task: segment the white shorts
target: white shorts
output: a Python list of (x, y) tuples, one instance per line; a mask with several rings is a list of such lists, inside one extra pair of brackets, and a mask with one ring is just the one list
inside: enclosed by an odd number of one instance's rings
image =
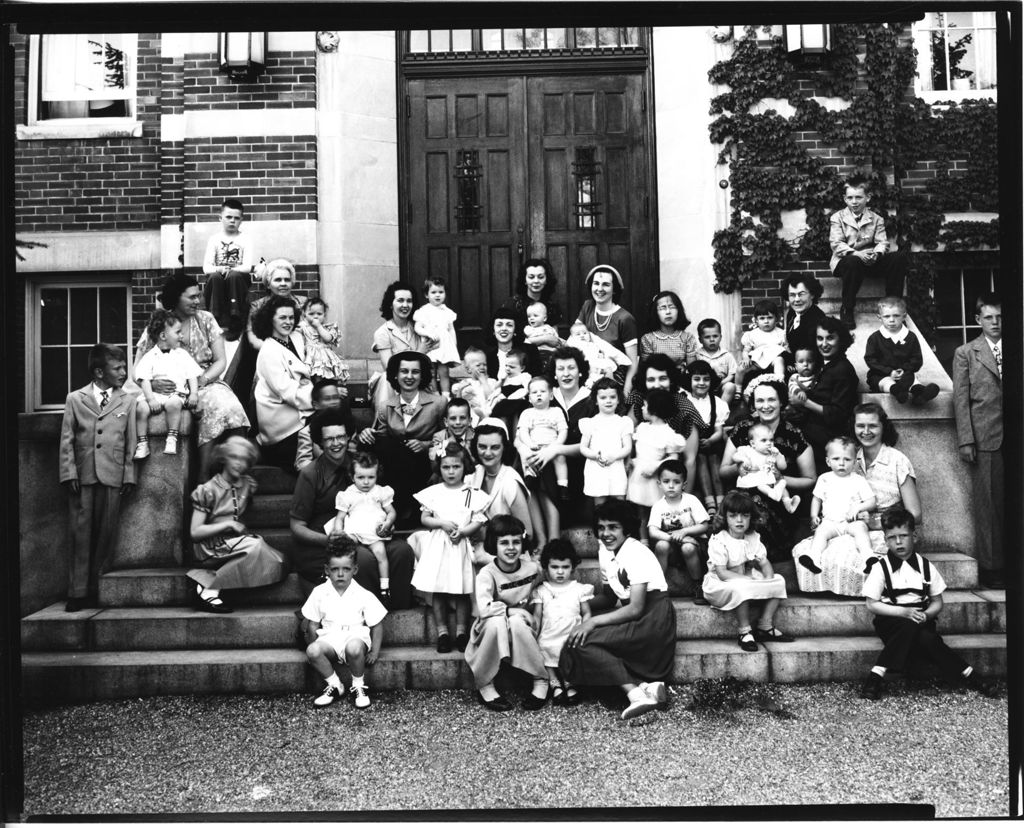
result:
[(822, 519), (819, 528), (827, 528), (833, 530), (836, 534), (836, 536), (853, 535), (850, 521), (835, 521), (826, 519)]
[(371, 647), (370, 632), (369, 627), (361, 626), (359, 627), (346, 627), (336, 628), (326, 632), (320, 629), (317, 641), (327, 643), (335, 652), (339, 663), (347, 663), (345, 655), (347, 644), (354, 639), (363, 642), (368, 651)]

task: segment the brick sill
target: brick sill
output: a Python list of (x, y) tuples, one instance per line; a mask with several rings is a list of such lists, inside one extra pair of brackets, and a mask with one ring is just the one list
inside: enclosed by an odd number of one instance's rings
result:
[(133, 138), (143, 137), (143, 122), (127, 119), (118, 119), (99, 123), (52, 123), (32, 125), (16, 125), (16, 136), (17, 140), (61, 140), (84, 139)]

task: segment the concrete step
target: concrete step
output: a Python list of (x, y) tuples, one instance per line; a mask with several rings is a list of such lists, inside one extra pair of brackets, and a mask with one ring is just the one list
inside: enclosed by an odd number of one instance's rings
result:
[(292, 497), (292, 490), (285, 493), (264, 493), (260, 491), (252, 498), (252, 502), (244, 516), (244, 521), (247, 527), (262, 535), (264, 529), (274, 528), (287, 530), (289, 525), (289, 513), (291, 509)]
[(291, 496), (294, 490), (297, 475), (288, 473), (277, 467), (261, 465), (255, 465), (251, 472), (258, 484), (258, 496), (275, 495), (286, 495)]
[[(317, 683), (299, 647), (240, 650), (234, 649), (65, 653), (25, 653), (22, 657), (22, 691), (25, 704), (78, 702), (139, 696), (228, 693), (281, 693), (311, 690)], [(879, 640), (871, 636), (808, 638), (788, 644), (770, 644), (753, 653), (742, 652), (735, 641), (699, 639), (677, 643), (673, 681), (681, 683), (727, 675), (763, 682), (829, 681), (858, 679), (868, 671), (881, 647)], [(439, 654), (427, 646), (385, 647), (378, 662), (366, 672), (370, 689), (436, 689), (473, 687), (472, 676), (461, 653)], [(945, 640), (984, 676), (1006, 676), (1005, 634), (948, 635)]]
[[(296, 645), (297, 604), (240, 608), (228, 615), (213, 615), (188, 607), (132, 607), (65, 613), (61, 602), (22, 619), (21, 640), (23, 651), (56, 651), (257, 648), (287, 647)], [(775, 619), (778, 627), (797, 637), (826, 636), (874, 635), (871, 617), (862, 600), (795, 595), (782, 602)], [(1006, 631), (1005, 591), (946, 591), (945, 606), (938, 623), (942, 634), (980, 634)], [(675, 598), (678, 640), (735, 638), (735, 622), (733, 614), (694, 604), (692, 598)], [(436, 639), (431, 611), (424, 606), (389, 613), (384, 623), (384, 640), (388, 646), (427, 645)]]

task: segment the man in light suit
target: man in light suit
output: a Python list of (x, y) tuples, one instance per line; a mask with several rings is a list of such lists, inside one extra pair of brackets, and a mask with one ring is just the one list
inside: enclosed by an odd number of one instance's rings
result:
[(952, 368), (955, 413), (960, 458), (974, 467), (976, 557), (982, 584), (992, 588), (1004, 588), (1003, 527), (1004, 492), (1003, 488), (1004, 476), (1002, 451), (1003, 423), (1001, 314), (1001, 301), (995, 294), (987, 293), (979, 297), (976, 304), (976, 320), (982, 329), (982, 335), (955, 350)]
[(89, 349), (89, 367), (94, 382), (67, 395), (62, 425), (59, 453), (61, 483), (69, 487), (71, 542), (66, 611), (73, 612), (98, 605), (98, 582), (116, 540), (120, 500), (134, 485), (133, 449), (136, 444), (135, 410), (137, 398), (121, 390), (127, 376), (125, 352), (120, 348), (100, 343)]

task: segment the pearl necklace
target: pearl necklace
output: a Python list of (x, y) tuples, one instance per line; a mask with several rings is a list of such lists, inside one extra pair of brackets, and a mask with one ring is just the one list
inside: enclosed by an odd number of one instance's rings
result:
[[(610, 326), (611, 319), (615, 312), (615, 308), (607, 312), (601, 312), (595, 307), (594, 325), (597, 331), (604, 332)], [(598, 316), (603, 316), (607, 317), (602, 326)]]

